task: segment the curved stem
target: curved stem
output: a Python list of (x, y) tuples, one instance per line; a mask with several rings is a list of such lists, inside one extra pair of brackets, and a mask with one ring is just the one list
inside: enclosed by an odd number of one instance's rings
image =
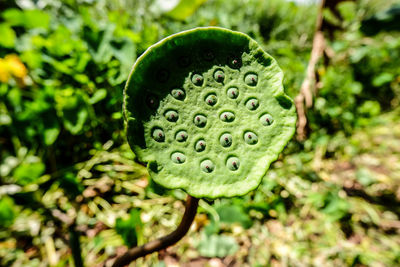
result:
[(139, 247), (135, 247), (129, 250), (123, 255), (117, 258), (112, 266), (113, 267), (121, 267), (127, 265), (131, 262), (138, 258), (154, 252), (159, 251), (168, 247), (174, 244), (184, 237), (188, 231), (194, 219), (197, 212), (198, 204), (199, 199), (198, 199), (189, 195), (187, 197), (185, 211), (180, 224), (179, 225), (176, 230), (171, 233), (170, 234), (145, 244)]

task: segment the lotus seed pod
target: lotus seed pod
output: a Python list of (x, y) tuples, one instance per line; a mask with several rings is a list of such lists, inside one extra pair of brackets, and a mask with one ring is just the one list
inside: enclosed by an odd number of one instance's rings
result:
[(274, 161), (294, 134), (296, 119), (295, 107), (292, 100), (285, 94), (282, 84), (283, 75), (275, 60), (268, 54), (253, 40), (245, 34), (215, 27), (206, 27), (185, 31), (171, 36), (152, 46), (139, 57), (134, 65), (125, 87), (124, 96), (124, 119), (126, 120), (128, 141), (139, 161), (147, 163), (149, 174), (154, 181), (168, 189), (181, 188), (194, 197), (205, 197), (210, 199), (244, 195), (258, 186), (270, 165)]

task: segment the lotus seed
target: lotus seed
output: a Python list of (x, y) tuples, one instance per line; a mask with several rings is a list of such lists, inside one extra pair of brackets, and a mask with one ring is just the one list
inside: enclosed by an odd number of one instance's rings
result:
[(205, 127), (205, 126), (207, 122), (207, 118), (203, 115), (196, 115), (194, 118), (194, 123), (196, 126), (201, 128)]
[(231, 112), (223, 112), (222, 114), (221, 112), (220, 119), (221, 121), (226, 122), (231, 122), (235, 119), (235, 115)]
[(244, 139), (247, 144), (252, 145), (256, 144), (258, 142), (258, 138), (256, 134), (252, 132), (249, 131), (244, 134)]
[(205, 52), (204, 50), (203, 57), (206, 61), (212, 61), (214, 58), (215, 57), (213, 52), (210, 50), (206, 50)]
[(185, 92), (181, 89), (173, 89), (171, 93), (171, 94), (175, 99), (179, 100), (183, 100), (185, 97)]
[(247, 85), (252, 86), (256, 86), (258, 81), (258, 77), (257, 75), (253, 73), (250, 73), (246, 75), (244, 80)]
[(228, 89), (227, 92), (227, 96), (232, 99), (236, 99), (238, 97), (239, 93), (239, 92), (238, 88), (232, 87)]
[(224, 81), (225, 75), (223, 71), (222, 70), (219, 70), (215, 71), (214, 75), (214, 79), (218, 82), (222, 82)]
[(202, 139), (201, 139), (197, 141), (195, 145), (195, 149), (197, 152), (201, 152), (205, 150), (206, 146), (206, 144), (204, 140)]
[(268, 126), (272, 124), (274, 120), (272, 116), (269, 114), (265, 114), (261, 116), (260, 119), (261, 124), (265, 126)]
[(259, 104), (258, 98), (257, 100), (256, 98), (253, 98), (249, 99), (246, 103), (246, 107), (250, 110), (256, 110), (258, 108)]
[(182, 130), (180, 132), (179, 130), (176, 134), (175, 139), (179, 142), (183, 142), (187, 140), (188, 136), (187, 132)]
[(230, 147), (232, 144), (232, 135), (228, 133), (223, 134), (220, 138), (220, 144), (224, 147)]
[(213, 106), (217, 103), (217, 96), (214, 94), (210, 94), (206, 97), (205, 101), (208, 105)]
[(211, 173), (215, 168), (215, 167), (214, 163), (210, 160), (205, 160), (201, 162), (200, 166), (202, 171), (203, 171), (207, 173)]
[(173, 110), (170, 110), (165, 113), (165, 117), (168, 121), (172, 122), (176, 122), (178, 120), (179, 116), (177, 112)]
[(162, 69), (160, 70), (159, 70), (157, 74), (157, 78), (159, 82), (166, 82), (168, 80), (169, 76), (169, 72), (167, 70), (163, 69)]
[(147, 95), (146, 99), (146, 103), (149, 108), (153, 109), (157, 109), (158, 105), (158, 100), (156, 96), (152, 94), (148, 94), (150, 95)]
[(241, 59), (237, 57), (232, 56), (228, 58), (228, 64), (231, 68), (238, 69), (241, 67)]
[(174, 152), (171, 156), (171, 160), (175, 163), (177, 164), (181, 164), (185, 162), (186, 160), (186, 156), (182, 153), (178, 152)]
[(152, 136), (155, 141), (159, 142), (163, 142), (165, 139), (165, 135), (162, 129), (157, 128), (153, 130)]
[(240, 164), (240, 160), (236, 157), (229, 157), (226, 163), (227, 168), (232, 171), (235, 171), (239, 169)]
[(201, 86), (203, 83), (203, 77), (199, 74), (195, 74), (191, 77), (193, 78), (191, 79), (193, 84), (195, 84), (197, 86)]

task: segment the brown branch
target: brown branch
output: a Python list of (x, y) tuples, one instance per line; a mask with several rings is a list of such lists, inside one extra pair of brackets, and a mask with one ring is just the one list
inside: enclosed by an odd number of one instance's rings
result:
[(295, 97), (295, 103), (298, 115), (297, 130), (297, 136), (298, 140), (304, 140), (306, 136), (305, 128), (307, 124), (306, 109), (311, 107), (313, 102), (313, 96), (316, 92), (315, 88), (316, 78), (315, 71), (315, 67), (318, 61), (322, 55), (325, 47), (325, 41), (324, 36), (322, 31), (323, 19), (323, 11), (325, 4), (325, 0), (322, 0), (320, 4), (316, 25), (316, 30), (314, 35), (312, 48), (311, 55), (307, 68), (306, 72), (306, 76), (301, 86), (299, 94)]
[(197, 212), (198, 204), (199, 199), (188, 195), (186, 202), (186, 208), (182, 220), (177, 229), (168, 235), (155, 240), (141, 246), (133, 248), (129, 250), (123, 255), (117, 258), (112, 266), (113, 267), (120, 267), (125, 266), (136, 259), (157, 251), (164, 249), (174, 244), (184, 237), (188, 231), (194, 219)]

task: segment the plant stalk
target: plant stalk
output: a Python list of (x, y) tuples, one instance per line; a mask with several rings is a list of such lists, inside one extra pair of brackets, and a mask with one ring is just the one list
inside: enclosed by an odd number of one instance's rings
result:
[(169, 234), (156, 240), (150, 242), (143, 245), (139, 247), (135, 247), (129, 250), (123, 255), (117, 258), (112, 266), (113, 267), (122, 267), (127, 265), (136, 259), (157, 251), (164, 249), (174, 244), (184, 237), (188, 231), (194, 219), (197, 212), (198, 205), (199, 199), (198, 199), (189, 195), (187, 197), (185, 211), (181, 221), (179, 225), (176, 230)]

